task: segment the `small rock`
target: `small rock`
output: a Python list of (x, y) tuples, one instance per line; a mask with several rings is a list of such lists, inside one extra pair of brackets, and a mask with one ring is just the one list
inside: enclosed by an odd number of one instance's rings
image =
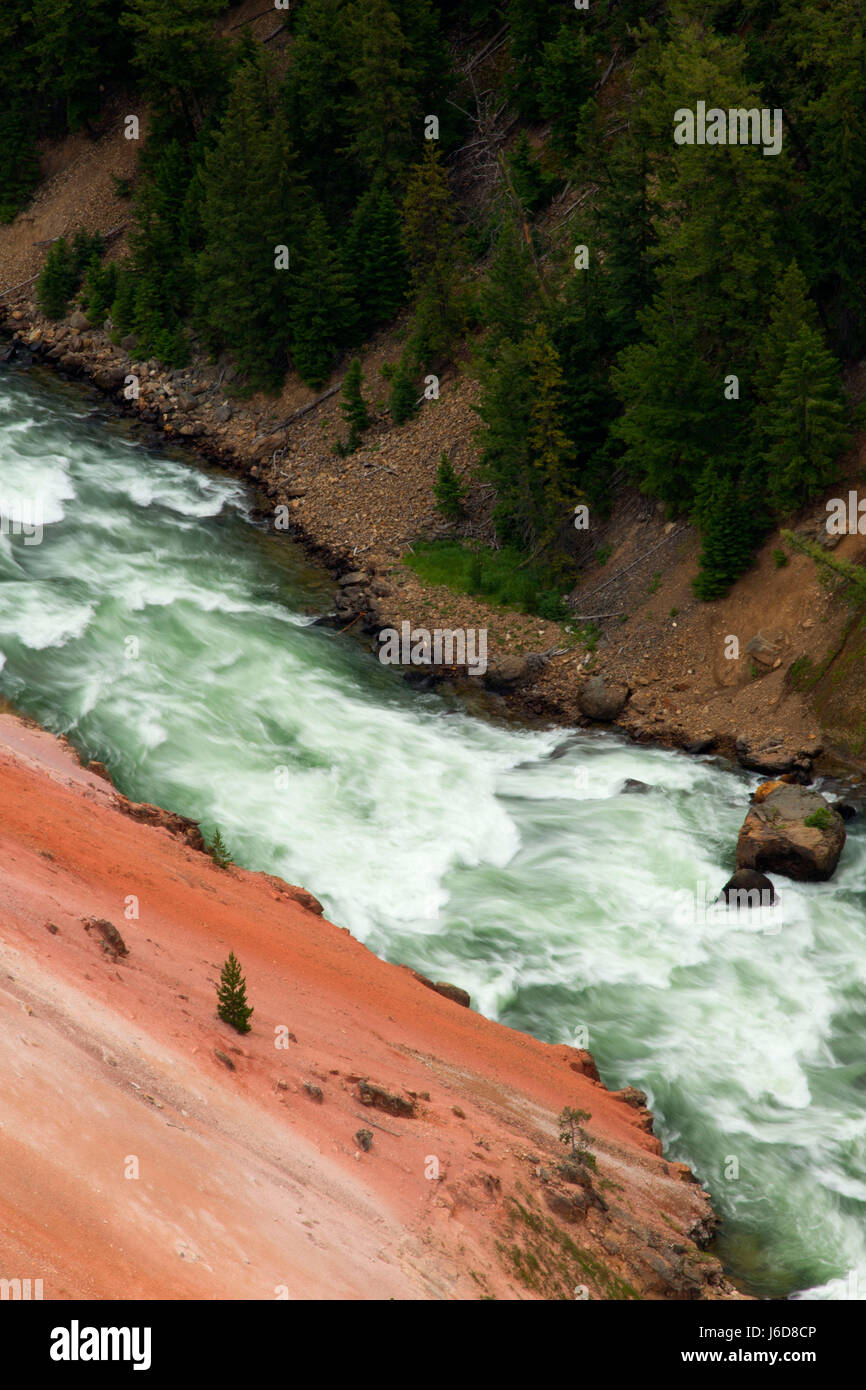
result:
[(224, 1052), (217, 1048), (213, 1048), (214, 1054), (219, 1061), (230, 1070), (232, 1071), (236, 1070), (234, 1061)]
[(355, 1141), (362, 1150), (369, 1152), (372, 1146), (373, 1140), (373, 1133), (368, 1129), (359, 1129), (354, 1136)]
[(318, 1086), (309, 1082), (303, 1082), (303, 1088), (311, 1099), (319, 1103), (323, 1102), (323, 1090)]

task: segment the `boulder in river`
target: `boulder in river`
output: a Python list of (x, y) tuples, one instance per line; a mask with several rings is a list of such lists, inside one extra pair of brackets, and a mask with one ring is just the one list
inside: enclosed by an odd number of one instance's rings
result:
[(589, 718), (599, 722), (609, 722), (615, 719), (625, 706), (629, 693), (628, 687), (625, 683), (609, 680), (600, 675), (594, 675), (587, 680), (578, 694), (578, 705), (582, 714)]
[(647, 784), (637, 779), (629, 778), (625, 780), (622, 790), (624, 794), (644, 794), (651, 791), (651, 787)]
[(718, 896), (730, 906), (752, 908), (773, 905), (776, 897), (774, 885), (766, 875), (754, 869), (743, 868), (737, 870), (729, 879)]
[(753, 804), (740, 831), (737, 848), (737, 868), (780, 873), (799, 881), (826, 881), (834, 872), (846, 840), (845, 824), (841, 816), (833, 810), (823, 796), (800, 786), (785, 783), (774, 788), (761, 802)]

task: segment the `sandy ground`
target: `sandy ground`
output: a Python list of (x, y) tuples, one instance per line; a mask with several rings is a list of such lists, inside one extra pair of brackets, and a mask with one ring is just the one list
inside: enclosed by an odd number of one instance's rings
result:
[[(663, 1162), (643, 1113), (583, 1074), (585, 1055), (508, 1030), (420, 985), (407, 969), (381, 962), (346, 932), (296, 903), (280, 880), (217, 866), (166, 829), (136, 822), (111, 784), (81, 767), (64, 743), (8, 714), (0, 715), (0, 1034), (4, 1068), (0, 1105), (0, 1278), (42, 1278), (47, 1298), (436, 1299), (567, 1297), (570, 1281), (581, 1281), (595, 1298), (616, 1296), (620, 1278), (646, 1297), (731, 1297), (715, 1263), (684, 1234), (711, 1215), (706, 1196), (679, 1166)], [(561, 1157), (555, 1117), (565, 1104), (584, 1108), (608, 1208), (567, 1227), (568, 1239), (594, 1260), (583, 1274), (547, 1218), (545, 1165)], [(254, 1012), (252, 1033), (240, 1036), (216, 1017), (214, 987), (221, 963), (233, 948), (242, 962)], [(537, 1216), (533, 1247), (543, 1260), (555, 1246), (556, 1269), (535, 1285), (515, 1273), (515, 1199)], [(360, 1104), (359, 1078), (416, 1101), (415, 1117), (397, 1116)], [(129, 954), (115, 959), (82, 919), (109, 919), (123, 935)], [(361, 1128), (373, 1132), (372, 1149), (364, 1153), (354, 1137)], [(280, 1026), (292, 1035), (286, 1047), (276, 1046)], [(126, 918), (134, 896), (140, 916)]]

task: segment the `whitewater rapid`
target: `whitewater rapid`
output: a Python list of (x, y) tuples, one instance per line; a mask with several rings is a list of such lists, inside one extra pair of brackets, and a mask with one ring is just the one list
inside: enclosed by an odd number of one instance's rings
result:
[[(233, 480), (145, 450), (73, 390), (9, 368), (0, 383), (0, 694), (107, 766), (121, 790), (218, 827), (236, 861), (311, 889), (328, 914), (381, 955), (465, 986), (481, 1012), (547, 1040), (590, 1047), (609, 1087), (633, 1084), (646, 1091), (667, 1156), (692, 1165), (726, 1223), (720, 1254), (754, 1292), (837, 1298), (866, 1297), (866, 834), (852, 822), (841, 866), (831, 884), (803, 886), (780, 878), (781, 912), (757, 929), (735, 913), (688, 910), (691, 897), (715, 894), (724, 882), (755, 777), (664, 751), (632, 747), (609, 735), (521, 729), (475, 718), (453, 699), (411, 692), (359, 644), (313, 624), (331, 589), (299, 552), (253, 516), (251, 494)], [(44, 519), (38, 545), (13, 525), (26, 504)], [(650, 785), (643, 795), (623, 790), (629, 777)]]

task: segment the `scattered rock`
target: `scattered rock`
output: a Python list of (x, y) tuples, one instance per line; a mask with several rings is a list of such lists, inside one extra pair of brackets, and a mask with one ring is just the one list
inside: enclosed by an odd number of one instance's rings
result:
[(414, 1117), (416, 1109), (415, 1102), (390, 1092), (379, 1086), (362, 1079), (358, 1083), (358, 1093), (361, 1104), (375, 1107), (395, 1116), (406, 1117)]
[(457, 1118), (462, 1119), (466, 1118), (465, 1112), (458, 1106), (452, 1106), (452, 1112)]
[(610, 722), (619, 715), (627, 703), (629, 692), (628, 686), (621, 682), (607, 681), (600, 675), (594, 675), (587, 680), (578, 695), (578, 705), (582, 714), (586, 717), (599, 722)]
[(362, 1150), (369, 1152), (372, 1146), (373, 1140), (373, 1133), (368, 1129), (359, 1129), (354, 1136), (355, 1141)]
[(319, 1103), (323, 1102), (323, 1092), (321, 1088), (313, 1083), (307, 1082), (303, 1082), (303, 1088), (310, 1098)]
[(52, 934), (59, 934), (59, 928), (55, 923), (51, 922), (46, 922), (45, 925), (46, 929)]
[(115, 959), (119, 956), (125, 956), (130, 953), (118, 929), (111, 923), (105, 919), (89, 918), (82, 920), (85, 931), (96, 930), (102, 938), (106, 950), (112, 954)]
[(766, 636), (760, 631), (746, 644), (745, 651), (756, 662), (768, 668), (772, 668), (779, 658), (784, 644), (784, 634), (776, 634), (772, 636)]
[(233, 1059), (224, 1052), (217, 1048), (213, 1048), (214, 1054), (219, 1061), (231, 1071), (235, 1071), (236, 1067)]
[(367, 577), (364, 571), (352, 571), (341, 576), (338, 581), (339, 587), (346, 588), (364, 585)]
[(90, 327), (89, 319), (80, 309), (76, 309), (69, 317), (69, 325), (72, 330), (77, 333), (81, 333)]
[[(771, 791), (762, 802), (752, 806), (740, 832), (737, 848), (737, 868), (776, 872), (800, 881), (825, 881), (833, 875), (845, 843), (846, 833), (843, 819), (820, 794), (795, 785), (782, 784)], [(813, 818), (817, 823), (807, 824)]]

